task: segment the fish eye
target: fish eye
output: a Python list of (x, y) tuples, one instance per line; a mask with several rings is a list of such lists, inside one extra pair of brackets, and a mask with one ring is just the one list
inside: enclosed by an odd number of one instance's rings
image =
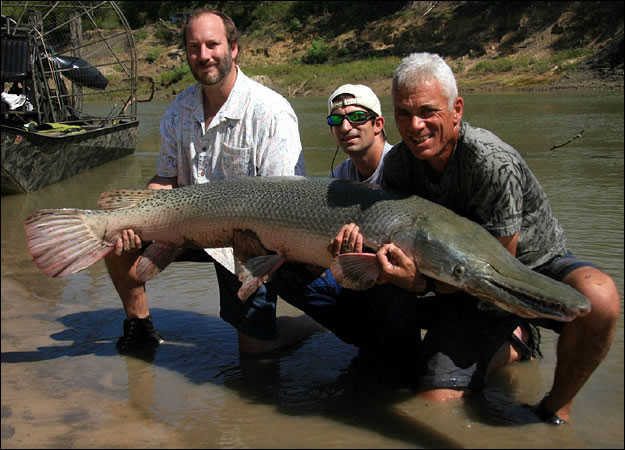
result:
[(465, 272), (465, 267), (462, 265), (456, 265), (453, 270), (453, 275), (458, 278), (463, 276)]

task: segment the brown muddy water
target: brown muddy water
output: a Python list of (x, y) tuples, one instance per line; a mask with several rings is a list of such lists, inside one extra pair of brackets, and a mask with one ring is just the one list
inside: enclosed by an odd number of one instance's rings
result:
[[(1, 394), (2, 448), (144, 447), (375, 448), (483, 447), (498, 448), (623, 448), (623, 311), (610, 353), (578, 395), (570, 424), (556, 428), (545, 425), (502, 425), (520, 402), (535, 403), (550, 389), (555, 361), (555, 334), (543, 331), (543, 360), (512, 365), (492, 375), (482, 401), (477, 397), (435, 405), (414, 397), (413, 392), (386, 382), (384, 372), (353, 365), (356, 349), (326, 332), (318, 332), (293, 349), (259, 359), (239, 359), (235, 331), (219, 318), (216, 280), (212, 266), (190, 263), (174, 264), (147, 286), (153, 318), (166, 340), (151, 362), (118, 355), (113, 344), (122, 331), (123, 311), (102, 262), (64, 279), (49, 279), (35, 269), (25, 245), (22, 222), (34, 209), (62, 207), (94, 208), (99, 192), (113, 189), (142, 187), (153, 173), (158, 150), (158, 123), (166, 103), (140, 104), (141, 129), (137, 153), (31, 194), (2, 197), (2, 287)], [(623, 298), (623, 95), (572, 93), (467, 95), (465, 118), (474, 125), (489, 128), (522, 153), (548, 193), (574, 253), (595, 263), (615, 278)], [(309, 176), (327, 175), (335, 148), (325, 124), (326, 98), (293, 99), (298, 116)], [(389, 98), (382, 99), (390, 142), (398, 142)], [(279, 314), (298, 315), (299, 311), (279, 301)], [(583, 137), (555, 151), (548, 150), (583, 131)]]

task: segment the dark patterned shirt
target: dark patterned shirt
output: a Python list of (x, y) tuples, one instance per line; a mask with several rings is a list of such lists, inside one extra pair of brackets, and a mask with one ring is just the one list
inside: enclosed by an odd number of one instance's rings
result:
[(566, 254), (566, 240), (564, 231), (555, 217), (543, 188), (519, 153), (488, 130), (473, 127), (462, 121), (459, 140), (442, 175), (436, 175), (427, 162), (415, 158), (403, 142), (395, 145), (385, 158), (382, 176), (382, 186), (388, 189), (418, 195), (448, 208), (460, 215), (475, 221), (496, 237), (510, 236), (519, 232), (517, 259), (532, 268), (542, 264), (555, 256)]

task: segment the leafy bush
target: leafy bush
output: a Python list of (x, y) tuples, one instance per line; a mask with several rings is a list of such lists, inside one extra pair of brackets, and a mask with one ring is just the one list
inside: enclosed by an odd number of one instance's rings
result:
[(146, 56), (146, 60), (151, 64), (155, 61), (157, 60), (160, 55), (161, 51), (157, 49), (153, 49), (148, 52)]
[(174, 31), (167, 29), (163, 27), (159, 27), (155, 32), (154, 35), (159, 41), (167, 45), (174, 43), (178, 36)]
[(573, 48), (571, 49), (563, 50), (558, 52), (553, 55), (551, 59), (553, 64), (559, 64), (565, 61), (570, 59), (574, 59), (587, 56), (593, 52), (587, 48)]
[(505, 57), (482, 61), (478, 62), (471, 70), (471, 72), (480, 74), (489, 73), (498, 73), (509, 72), (513, 70), (523, 72), (532, 72), (538, 74), (543, 74), (557, 66), (562, 70), (571, 71), (578, 70), (582, 64), (581, 58), (592, 53), (588, 48), (574, 48), (560, 51), (547, 58), (538, 59), (534, 57), (530, 56), (521, 55), (516, 58)]
[(183, 79), (185, 75), (190, 74), (190, 70), (187, 64), (184, 64), (180, 66), (173, 69), (173, 70), (162, 73), (160, 77), (160, 84), (164, 86), (169, 86)]
[(574, 71), (579, 70), (582, 66), (584, 57), (591, 55), (592, 51), (587, 48), (572, 48), (555, 53), (550, 59), (551, 66), (558, 65), (561, 70), (570, 71)]
[(330, 52), (329, 48), (323, 39), (317, 39), (312, 41), (311, 46), (306, 55), (302, 56), (302, 62), (306, 64), (321, 64), (327, 61), (329, 57)]
[(303, 25), (300, 20), (296, 17), (293, 17), (289, 22), (288, 26), (288, 30), (292, 32), (298, 32), (302, 30), (303, 29)]
[(142, 30), (139, 30), (134, 33), (134, 37), (137, 43), (147, 38), (147, 31), (144, 29), (140, 29)]
[(116, 13), (112, 10), (107, 10), (103, 15), (99, 15), (95, 20), (99, 28), (106, 29), (116, 29), (119, 25), (119, 19)]
[(553, 66), (549, 61), (543, 60), (537, 60), (534, 65), (534, 69), (535, 73), (540, 74), (542, 74), (550, 70)]
[(492, 60), (487, 60), (478, 62), (471, 70), (472, 72), (481, 73), (498, 73), (507, 72), (513, 70), (514, 64), (512, 60), (508, 58), (497, 58)]

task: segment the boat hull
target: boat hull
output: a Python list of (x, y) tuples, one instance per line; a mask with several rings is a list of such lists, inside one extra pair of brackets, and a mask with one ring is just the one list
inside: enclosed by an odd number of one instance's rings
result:
[(31, 132), (8, 126), (2, 125), (1, 150), (1, 191), (3, 195), (32, 192), (75, 175), (83, 170), (93, 168), (110, 161), (132, 154), (135, 150), (137, 135), (138, 121), (127, 122), (86, 131), (81, 133), (54, 136)]

